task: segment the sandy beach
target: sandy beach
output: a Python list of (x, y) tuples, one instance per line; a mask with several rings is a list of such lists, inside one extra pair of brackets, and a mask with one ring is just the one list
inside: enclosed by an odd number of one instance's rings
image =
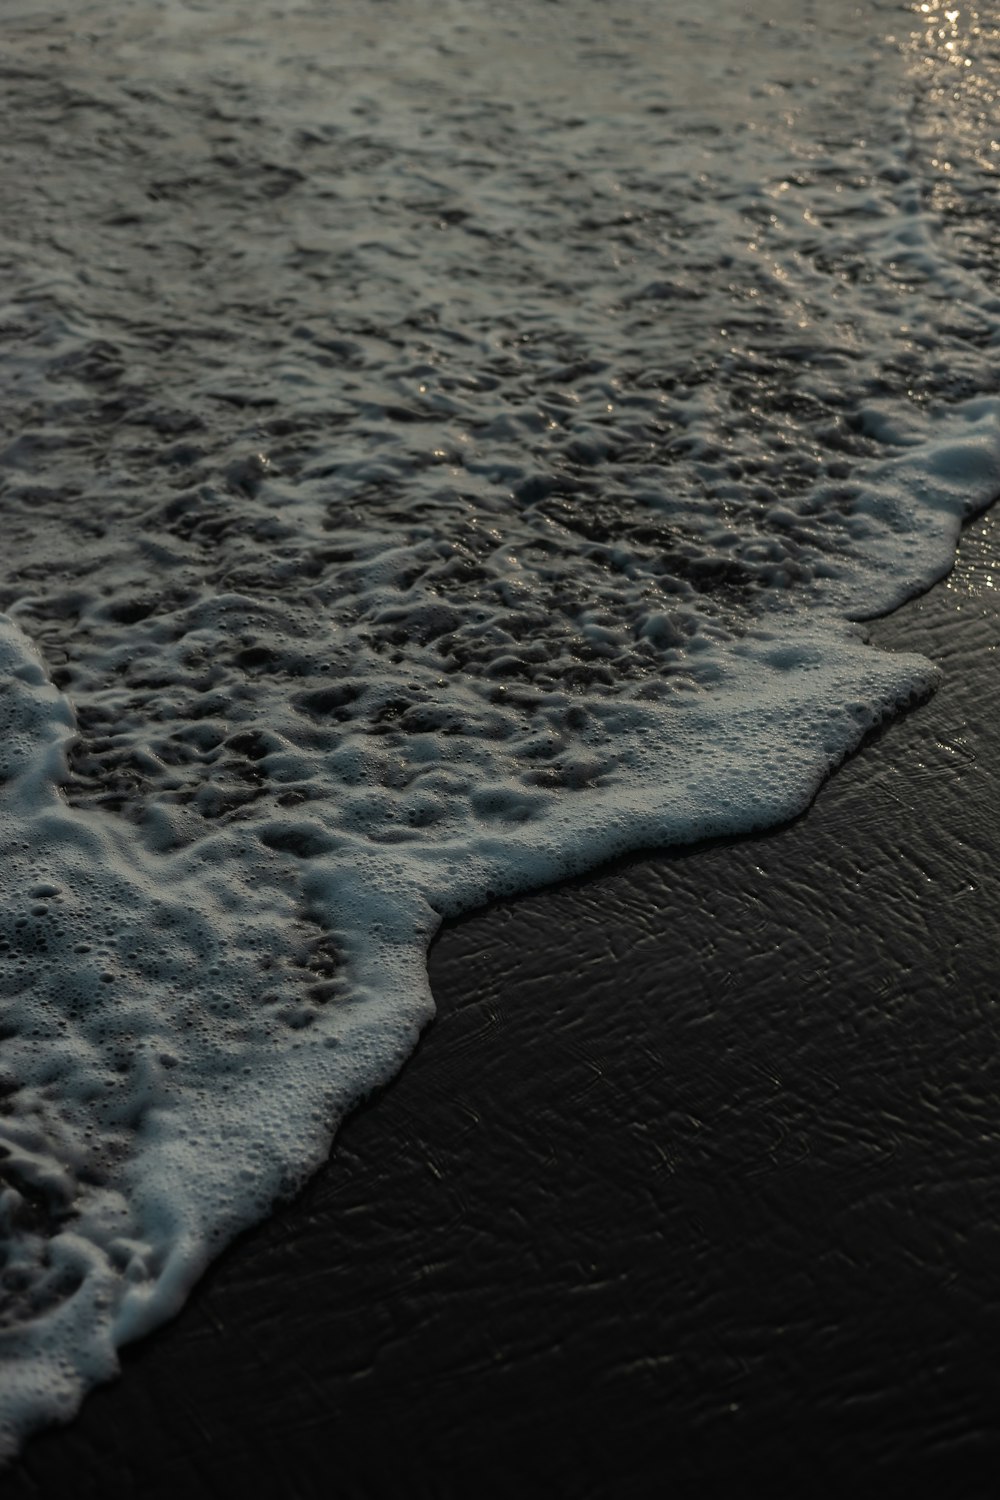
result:
[(953, 577), (872, 630), (886, 647), (924, 650), (946, 670), (938, 694), (875, 737), (827, 784), (807, 816), (770, 835), (634, 860), (581, 881), (484, 911), (444, 931), (430, 965), (439, 1015), (397, 1083), (345, 1125), (329, 1165), (299, 1198), (224, 1255), (171, 1326), (124, 1354), (124, 1378), (89, 1397), (77, 1422), (34, 1439), (5, 1482), (7, 1496), (206, 1497), (258, 1488), (282, 1497), (609, 1496), (770, 1493), (897, 1494), (919, 1477), (954, 1496), (986, 1496), (1000, 1449), (994, 1397), (1000, 1064), (995, 938), (997, 899), (995, 652), (999, 625), (992, 570), (1000, 529), (993, 513), (969, 527)]

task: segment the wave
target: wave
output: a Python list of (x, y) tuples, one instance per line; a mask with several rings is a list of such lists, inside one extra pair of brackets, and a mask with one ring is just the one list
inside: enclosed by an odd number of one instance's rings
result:
[[(726, 1), (700, 22), (649, 4), (486, 8), (399, 3), (290, 7), (279, 23), (234, 0), (208, 10), (137, 3), (88, 11), (87, 35), (15, 22), (3, 109), (8, 169), (3, 444), (0, 991), (4, 994), (0, 1124), (5, 1242), (0, 1431), (7, 1456), (35, 1425), (72, 1415), (87, 1387), (115, 1372), (117, 1347), (171, 1316), (211, 1256), (315, 1170), (345, 1112), (397, 1071), (432, 1012), (425, 950), (443, 916), (577, 872), (623, 851), (763, 828), (795, 815), (878, 720), (933, 689), (931, 663), (867, 646), (863, 625), (947, 572), (962, 521), (1000, 494), (997, 270), (981, 184), (992, 167), (977, 105), (990, 59), (976, 20), (917, 13), (905, 39), (799, 5), (761, 19)], [(941, 117), (939, 77), (955, 96)]]

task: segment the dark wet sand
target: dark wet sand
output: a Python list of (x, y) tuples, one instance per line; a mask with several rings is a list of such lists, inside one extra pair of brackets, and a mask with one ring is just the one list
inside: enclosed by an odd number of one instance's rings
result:
[(298, 1200), (226, 1254), (173, 1325), (125, 1354), (123, 1379), (92, 1396), (73, 1426), (35, 1438), (7, 1480), (4, 1496), (197, 1497), (425, 1497), (902, 1494), (919, 1481), (948, 1496), (992, 1496), (1000, 1454), (1000, 997), (994, 948), (1000, 899), (1000, 730), (995, 673), (1000, 614), (990, 580), (1000, 523), (990, 516), (968, 531), (956, 577), (875, 629), (886, 645), (926, 651), (948, 672), (939, 694), (875, 739), (829, 783), (808, 815), (772, 835), (639, 860), (451, 926), (433, 951), (432, 974), (441, 1014), (397, 1084), (347, 1123), (329, 1165)]

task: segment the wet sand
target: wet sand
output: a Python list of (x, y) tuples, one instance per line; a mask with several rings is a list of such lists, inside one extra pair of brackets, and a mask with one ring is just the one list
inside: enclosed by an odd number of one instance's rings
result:
[(996, 975), (1000, 732), (995, 677), (1000, 618), (991, 572), (1000, 526), (992, 514), (968, 529), (954, 577), (873, 630), (883, 644), (930, 654), (947, 672), (937, 696), (882, 732), (830, 781), (807, 816), (770, 835), (634, 860), (532, 898), (498, 905), (445, 930), (430, 963), (440, 1014), (396, 1084), (348, 1121), (329, 1164), (298, 1199), (226, 1253), (173, 1324), (125, 1354), (123, 1378), (91, 1396), (74, 1425), (36, 1437), (5, 1481), (5, 1496), (203, 1497), (253, 1492), (292, 1497), (599, 1496), (896, 1493), (917, 1479), (951, 1495), (987, 1495), (1000, 1452), (994, 1365), (1000, 1330), (1000, 988)]

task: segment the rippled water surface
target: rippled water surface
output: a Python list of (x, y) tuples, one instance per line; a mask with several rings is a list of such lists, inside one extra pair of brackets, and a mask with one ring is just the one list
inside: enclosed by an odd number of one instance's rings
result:
[(4, 1444), (75, 1407), (85, 1386), (114, 1371), (116, 1347), (169, 1315), (215, 1249), (321, 1161), (342, 1112), (399, 1066), (431, 1011), (423, 953), (442, 914), (582, 868), (618, 850), (764, 826), (795, 813), (874, 721), (933, 685), (927, 661), (869, 649), (856, 622), (890, 608), (946, 571), (961, 520), (1000, 493), (995, 223), (997, 27), (989, 8), (715, 3), (696, 14), (638, 0), (622, 5), (396, 1), (269, 6), (135, 2), (48, 13), (5, 4), (0, 406), (3, 844), (0, 985), (3, 994)]

